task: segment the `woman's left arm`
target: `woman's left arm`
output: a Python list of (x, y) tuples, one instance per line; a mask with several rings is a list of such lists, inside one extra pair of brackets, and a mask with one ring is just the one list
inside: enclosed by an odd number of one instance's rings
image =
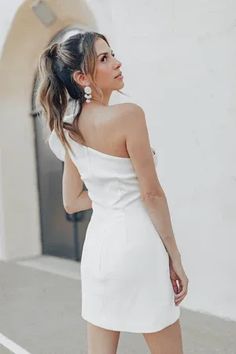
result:
[(71, 159), (67, 151), (65, 152), (64, 167), (62, 182), (62, 187), (63, 205), (66, 212), (70, 214), (84, 210), (91, 209), (92, 207), (92, 202), (88, 195), (88, 192), (85, 190), (83, 190), (83, 182), (81, 178), (80, 174), (77, 168)]

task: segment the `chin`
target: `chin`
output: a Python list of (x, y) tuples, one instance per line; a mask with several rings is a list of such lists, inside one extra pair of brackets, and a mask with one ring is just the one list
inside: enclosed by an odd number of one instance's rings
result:
[(124, 86), (124, 82), (123, 81), (118, 84), (119, 85), (113, 86), (113, 90), (119, 90), (123, 88)]
[(120, 82), (119, 88), (123, 88), (124, 86), (124, 84), (123, 79), (121, 83)]

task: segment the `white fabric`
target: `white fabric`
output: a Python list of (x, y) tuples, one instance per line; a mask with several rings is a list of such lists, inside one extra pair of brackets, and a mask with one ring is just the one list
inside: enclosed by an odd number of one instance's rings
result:
[(49, 137), (48, 142), (50, 147), (52, 151), (59, 160), (64, 161), (65, 157), (65, 149), (57, 135), (53, 129)]
[[(59, 160), (64, 161), (65, 157), (65, 149), (59, 138), (56, 133), (54, 129), (53, 129), (50, 134), (49, 136), (48, 143), (50, 148), (55, 155)], [(72, 115), (68, 115), (64, 117), (63, 121), (67, 122), (72, 123), (74, 116)]]
[[(86, 235), (83, 247), (81, 263), (82, 318), (98, 326), (108, 329), (120, 331), (142, 333), (160, 330), (175, 322), (180, 317), (180, 308), (174, 304), (174, 293), (170, 279), (168, 254), (159, 235), (155, 229), (140, 197), (140, 192), (137, 178), (130, 159), (109, 155), (99, 151), (80, 144), (70, 139), (71, 145), (75, 154), (74, 161), (88, 190), (89, 197), (92, 201), (93, 212), (86, 231)], [(59, 158), (64, 155), (53, 135), (50, 146)], [(154, 155), (155, 165), (158, 157)]]

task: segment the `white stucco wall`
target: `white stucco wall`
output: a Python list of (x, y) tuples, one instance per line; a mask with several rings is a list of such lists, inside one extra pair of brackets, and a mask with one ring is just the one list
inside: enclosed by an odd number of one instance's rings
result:
[(236, 268), (234, 253), (236, 245), (236, 170), (234, 158), (236, 146), (235, 133), (235, 114), (236, 72), (234, 60), (236, 49), (236, 36), (234, 15), (236, 10), (236, 3), (229, 0), (221, 1), (217, 0), (199, 1), (190, 0), (180, 1), (152, 0), (148, 2), (103, 0), (87, 0), (96, 18), (100, 31), (108, 35), (117, 57), (121, 60), (125, 84), (123, 90), (129, 94), (130, 98), (120, 97), (120, 100), (135, 101), (145, 109), (152, 144), (158, 155), (159, 177), (168, 199), (174, 229), (186, 272), (189, 278), (189, 293), (181, 306), (236, 320), (236, 287), (233, 281)]
[(1, 11), (0, 12), (0, 34), (1, 32), (0, 39), (0, 54), (6, 37), (11, 25), (11, 23), (14, 17), (15, 13), (15, 12), (18, 7), (22, 2), (22, 0), (12, 0), (7, 2), (5, 1), (1, 1), (0, 3), (0, 7)]
[(157, 150), (160, 179), (168, 198), (176, 239), (182, 254), (183, 263), (189, 278), (189, 293), (182, 306), (236, 320), (236, 287), (234, 282), (236, 266), (235, 254), (236, 240), (236, 172), (235, 157), (236, 145), (235, 132), (236, 124), (235, 119), (236, 69), (234, 60), (236, 52), (236, 38), (235, 19), (236, 3), (232, 1), (169, 1), (163, 0), (144, 2), (129, 1), (123, 2), (112, 1), (113, 26), (115, 30), (118, 55), (122, 60), (125, 86), (137, 102), (145, 108), (152, 143)]

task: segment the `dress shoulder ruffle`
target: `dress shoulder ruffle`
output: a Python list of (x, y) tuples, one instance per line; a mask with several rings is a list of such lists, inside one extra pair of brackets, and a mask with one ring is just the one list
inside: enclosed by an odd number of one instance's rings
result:
[[(64, 161), (65, 159), (65, 148), (57, 135), (54, 129), (53, 129), (50, 134), (48, 139), (48, 143), (51, 150), (54, 154), (59, 160)], [(72, 116), (74, 115), (67, 115), (69, 116), (65, 116), (63, 120), (64, 121), (72, 123), (74, 117)]]

